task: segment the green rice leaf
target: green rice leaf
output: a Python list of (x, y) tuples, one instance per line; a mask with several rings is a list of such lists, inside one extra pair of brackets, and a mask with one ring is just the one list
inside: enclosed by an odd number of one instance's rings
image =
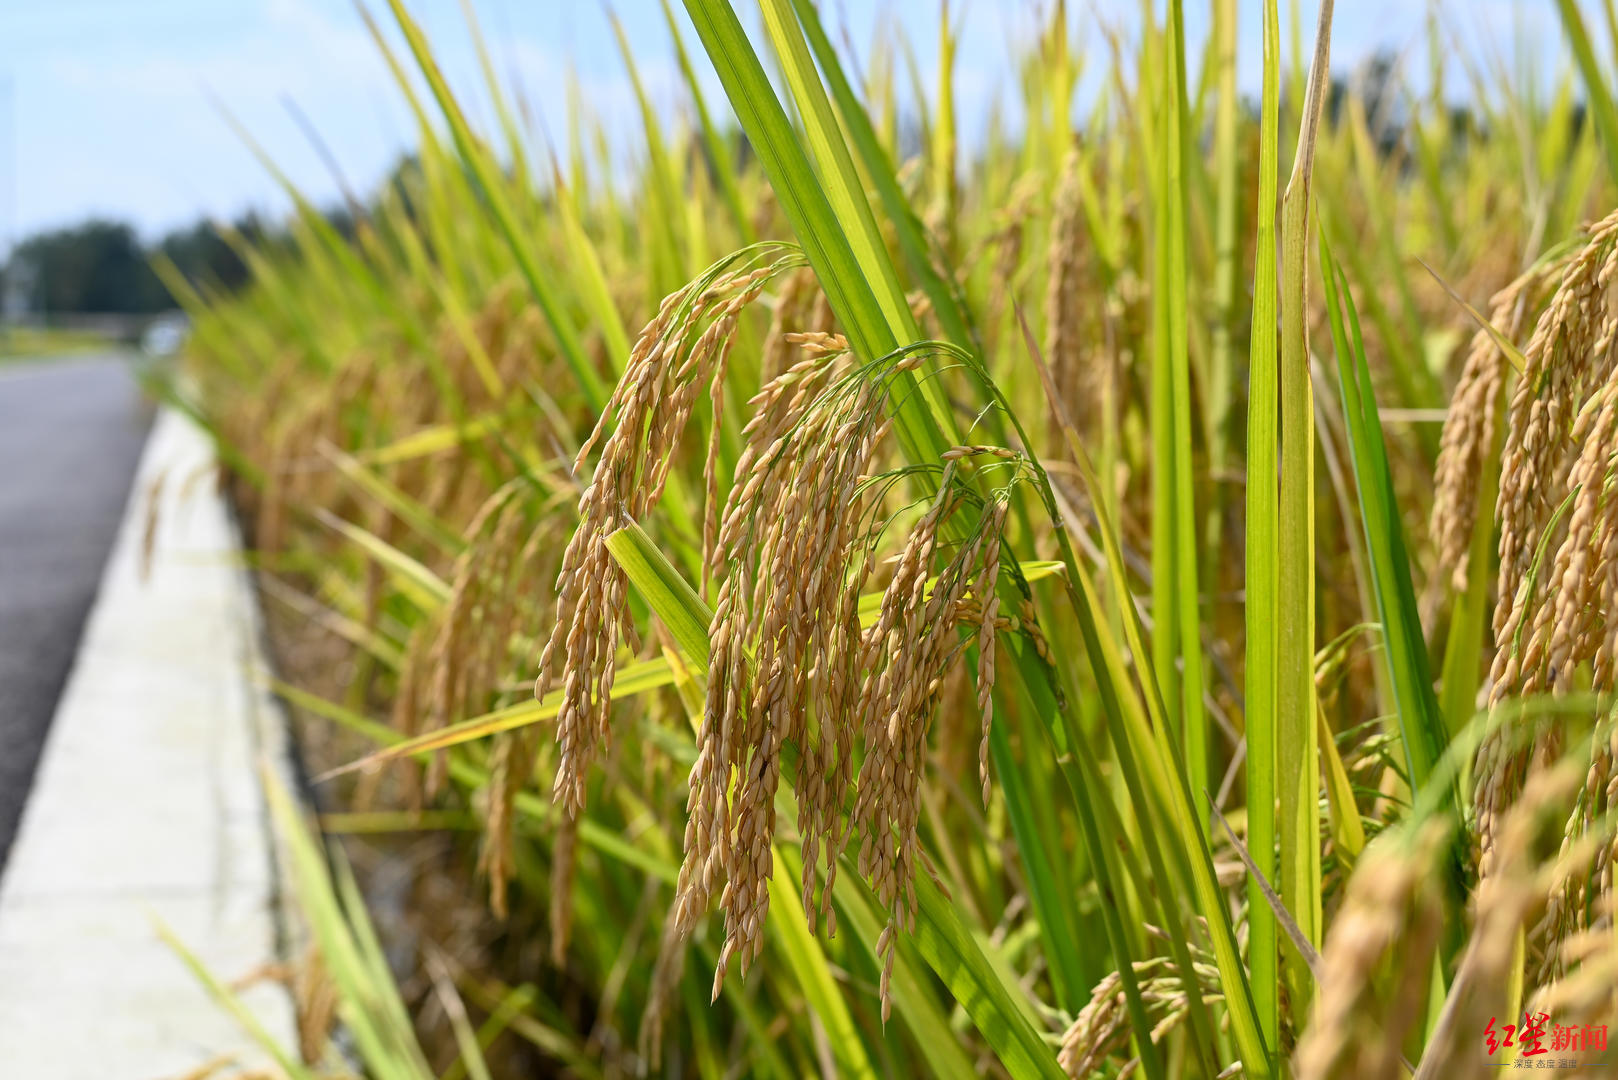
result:
[(1385, 647), (1412, 788), (1424, 786), (1449, 739), (1432, 685), (1430, 664), (1409, 568), (1409, 562), (1381, 425), (1352, 297), (1347, 292), (1347, 280), (1322, 233), (1320, 244), (1322, 282), (1336, 355), (1340, 389), (1367, 548), (1371, 558), (1377, 608), (1383, 627)]

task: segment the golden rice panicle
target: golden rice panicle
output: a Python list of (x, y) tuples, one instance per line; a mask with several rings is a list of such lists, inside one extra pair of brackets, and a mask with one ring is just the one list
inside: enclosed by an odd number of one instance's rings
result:
[(582, 475), (589, 457), (600, 447), (596, 467), (579, 500), (580, 524), (563, 552), (556, 585), (556, 621), (541, 654), (534, 695), (542, 699), (550, 688), (558, 655), (562, 655), (561, 701), (557, 717), (558, 764), (552, 799), (562, 808), (552, 865), (552, 954), (559, 963), (565, 952), (571, 913), (571, 890), (578, 818), (584, 808), (587, 771), (610, 736), (611, 695), (616, 672), (616, 645), (619, 628), (632, 637), (626, 606), (627, 579), (606, 547), (606, 536), (627, 522), (643, 519), (661, 498), (677, 445), (690, 418), (700, 387), (722, 381), (741, 314), (776, 274), (799, 264), (795, 255), (742, 270), (714, 270), (663, 301), (657, 314), (642, 330), (604, 412), (576, 456), (574, 472)]
[(817, 441), (796, 479), (816, 481), (790, 567), (778, 560), (782, 549), (778, 540), (776, 571), (794, 573), (799, 581), (788, 590), (779, 578), (770, 604), (774, 612), (764, 623), (760, 655), (775, 665), (795, 664), (791, 694), (775, 700), (772, 707), (790, 709), (790, 736), (800, 749), (798, 827), (802, 852), (802, 900), (812, 931), (817, 922), (814, 894), (815, 863), (823, 848), (829, 867), (836, 856), (833, 843), (852, 769), (852, 707), (862, 645), (858, 617), (859, 592), (868, 574), (859, 526), (865, 505), (858, 492), (885, 431), (868, 389), (862, 387), (841, 419), (829, 416), (805, 436)]
[(679, 984), (684, 975), (686, 959), (686, 941), (676, 921), (672, 918), (665, 921), (651, 978), (646, 1005), (637, 1038), (637, 1051), (655, 1074), (661, 1070), (661, 1054), (665, 1020), (677, 998)]
[(549, 918), (550, 930), (550, 960), (556, 967), (564, 965), (571, 929), (573, 901), (573, 881), (576, 867), (578, 818), (564, 813), (559, 815), (553, 837)]
[(494, 738), (489, 764), (490, 782), (486, 791), (485, 826), (477, 868), (490, 880), (490, 908), (498, 918), (504, 919), (508, 913), (508, 883), (515, 871), (512, 829), (515, 794), (526, 780), (525, 771), (517, 760), (526, 743), (519, 735), (508, 732)]
[[(1434, 499), (1430, 519), (1432, 533), (1438, 553), (1437, 566), (1450, 568), (1450, 583), (1459, 592), (1467, 587), (1472, 533), (1477, 514), (1479, 479), (1493, 453), (1507, 362), (1493, 335), (1479, 327), (1471, 338), (1462, 372), (1457, 383), (1443, 429), (1434, 478)], [(1507, 340), (1517, 338), (1531, 302), (1532, 285), (1537, 283), (1537, 275), (1530, 274), (1516, 280), (1491, 297), (1488, 320)]]
[[(857, 488), (886, 429), (866, 384), (847, 392), (815, 393), (832, 374), (846, 367), (846, 353), (818, 350), (770, 382), (758, 396), (709, 570), (723, 579), (713, 621), (708, 696), (691, 781), (686, 854), (677, 891), (676, 919), (689, 933), (722, 877), (727, 939), (715, 974), (715, 993), (734, 959), (744, 972), (762, 949), (775, 828), (774, 801), (783, 742), (800, 748), (798, 794), (805, 911), (813, 929), (817, 912), (812, 893), (816, 858), (823, 845), (831, 859), (830, 835), (837, 819), (853, 749), (844, 729), (852, 667), (857, 648), (858, 584), (864, 573), (851, 573), (861, 512)], [(742, 647), (755, 643), (751, 663)]]
[(804, 267), (785, 275), (774, 299), (771, 321), (764, 342), (760, 368), (762, 381), (767, 383), (786, 369), (792, 363), (793, 349), (787, 335), (814, 328), (812, 321), (820, 293), (817, 279), (812, 268)]
[[(1618, 450), (1618, 371), (1614, 373), (1578, 414), (1572, 436), (1581, 449), (1569, 481), (1571, 505), (1565, 532), (1546, 577), (1552, 593), (1535, 606), (1514, 676), (1522, 695), (1550, 689), (1563, 694), (1572, 688), (1575, 671), (1585, 661), (1595, 660), (1596, 690), (1609, 689), (1612, 666), (1604, 618), (1607, 584), (1613, 572), (1612, 559), (1618, 552), (1618, 504), (1607, 497), (1605, 481), (1614, 452)], [(1610, 323), (1598, 350), (1611, 348), (1613, 337)]]
[(299, 1050), (302, 1061), (307, 1064), (317, 1064), (324, 1058), (336, 1026), (340, 993), (316, 941), (310, 941), (301, 958), (287, 977), (293, 1000)]
[[(1618, 1019), (1618, 939), (1614, 935), (1614, 901), (1609, 874), (1613, 845), (1618, 842), (1617, 822), (1607, 810), (1592, 819), (1590, 799), (1593, 787), (1610, 790), (1611, 762), (1598, 760), (1611, 754), (1614, 736), (1610, 723), (1601, 725), (1592, 749), (1598, 759), (1591, 763), (1568, 824), (1563, 831), (1559, 851), (1547, 856), (1533, 872), (1535, 902), (1529, 915), (1527, 958), (1540, 957), (1536, 980), (1528, 982), (1526, 1013), (1561, 1023), (1610, 1023)], [(1571, 755), (1558, 767), (1576, 777), (1581, 760)], [(1543, 897), (1544, 915), (1533, 923)]]
[(1084, 299), (1082, 265), (1082, 254), (1084, 250), (1081, 180), (1082, 159), (1075, 147), (1066, 156), (1056, 193), (1050, 232), (1044, 312), (1046, 331), (1046, 355), (1061, 403), (1075, 418), (1083, 415), (1087, 397), (1081, 385)]
[(1528, 1012), (1533, 1015), (1546, 1014), (1565, 1026), (1618, 1023), (1618, 936), (1613, 931), (1615, 910), (1614, 895), (1608, 891), (1596, 899), (1591, 906), (1596, 918), (1594, 927), (1569, 935), (1560, 945), (1561, 973), (1554, 981), (1546, 980), (1529, 1001)]
[(1611, 910), (1615, 898), (1612, 877), (1615, 834), (1610, 816), (1618, 804), (1618, 777), (1613, 769), (1618, 753), (1618, 725), (1610, 716), (1596, 725), (1590, 736), (1589, 759), (1584, 784), (1564, 826), (1561, 854), (1562, 870), (1556, 887), (1551, 890), (1542, 924), (1543, 958), (1538, 972), (1542, 985), (1564, 977), (1572, 965), (1582, 958), (1580, 939), (1594, 929), (1611, 930)]
[(1550, 720), (1537, 718), (1526, 722), (1526, 730), (1513, 732), (1503, 729), (1493, 732), (1482, 741), (1476, 758), (1474, 803), (1477, 815), (1478, 866), (1481, 878), (1493, 874), (1500, 864), (1496, 851), (1501, 820), (1518, 800), (1528, 779), (1557, 760), (1561, 750), (1560, 735)]
[[(447, 668), (462, 656), (452, 643), (463, 636), (472, 606), (468, 599), (476, 576), (482, 572), (481, 550), (487, 525), (508, 501), (512, 492), (509, 485), (482, 501), (462, 533), (467, 546), (450, 567), (451, 595), (439, 614), (415, 627), (406, 642), (392, 698), (391, 724), (401, 735), (416, 735), (445, 726), (449, 707), (451, 686), (460, 682)], [(410, 764), (403, 773), (406, 803), (419, 806), (424, 793), (417, 770)], [(434, 778), (428, 786), (436, 791), (441, 768), (441, 755), (428, 764), (425, 775)]]
[(723, 374), (723, 354), (730, 348), (741, 311), (756, 298), (778, 266), (769, 263), (750, 271), (734, 271), (699, 281), (668, 298), (639, 336), (607, 407), (576, 459), (574, 473), (583, 474), (589, 456), (600, 446), (598, 463), (579, 500), (580, 525), (564, 551), (557, 583), (557, 619), (540, 659), (536, 697), (548, 692), (559, 653), (564, 659), (560, 680), (563, 698), (556, 721), (560, 757), (553, 797), (570, 817), (583, 810), (587, 770), (609, 735), (610, 698), (615, 672), (615, 633), (625, 619), (626, 579), (606, 548), (606, 536), (626, 521), (642, 519), (660, 498), (676, 446), (692, 412), (698, 388)]
[(1429, 1038), (1416, 1080), (1490, 1075), (1487, 1059), (1476, 1052), (1476, 1039), (1491, 1018), (1512, 1011), (1505, 994), (1514, 981), (1518, 932), (1525, 930), (1555, 883), (1540, 872), (1547, 862), (1555, 858), (1561, 841), (1560, 823), (1582, 783), (1585, 771), (1578, 760), (1565, 758), (1531, 774), (1522, 785), (1520, 797), (1500, 816), (1494, 871), (1482, 878), (1472, 895), (1472, 932), (1458, 965), (1448, 998)]
[[(464, 658), (456, 664), (465, 690), (453, 717), (458, 720), (471, 711), (471, 692), (487, 693), (487, 688), (498, 686), (509, 673), (512, 641), (523, 610), (517, 582), (525, 579), (551, 529), (544, 523), (533, 529), (518, 500), (510, 499), (502, 510), (480, 561), (481, 569), (471, 628), (463, 644)], [(530, 780), (536, 748), (537, 732), (530, 728), (495, 736), (486, 801), (486, 817), (478, 868), (489, 876), (492, 910), (502, 918), (506, 915), (507, 884), (515, 870), (513, 853), (514, 809), (517, 794)]]
[[(1087, 1080), (1129, 1050), (1133, 1031), (1119, 972), (1109, 972), (1093, 989), (1091, 997), (1064, 1033), (1058, 1053), (1058, 1064), (1071, 1080)], [(1156, 1018), (1150, 1036), (1153, 1045), (1161, 1045), (1170, 1032), (1182, 1024), (1189, 1012), (1191, 990), (1174, 960), (1160, 956), (1134, 962), (1132, 966), (1149, 1018)], [(1221, 995), (1218, 970), (1212, 956), (1193, 945), (1191, 949), (1193, 971), (1191, 983), (1204, 1002), (1217, 1001)], [(1132, 1057), (1118, 1065), (1117, 1078), (1127, 1078), (1139, 1071), (1139, 1057)], [(1161, 941), (1165, 936), (1160, 928), (1147, 925), (1148, 934)]]
[[(1493, 626), (1496, 650), (1490, 674), (1490, 704), (1497, 705), (1509, 695), (1567, 688), (1568, 669), (1592, 651), (1587, 599), (1596, 561), (1591, 559), (1591, 546), (1599, 525), (1601, 484), (1583, 486), (1571, 507), (1563, 506), (1570, 491), (1587, 476), (1613, 439), (1606, 389), (1587, 405), (1586, 393), (1611, 379), (1614, 364), (1615, 316), (1609, 301), (1613, 275), (1618, 272), (1618, 216), (1617, 212), (1591, 227), (1587, 244), (1567, 264), (1563, 275), (1524, 352), (1526, 367), (1510, 400), (1497, 513), (1500, 526), (1498, 591)], [(1520, 747), (1510, 730), (1497, 729), (1478, 747), (1475, 796), (1481, 871), (1493, 872), (1496, 824), (1533, 765), (1559, 756), (1559, 724), (1543, 721), (1532, 744)], [(1555, 597), (1537, 596), (1541, 588), (1555, 589)]]
[[(892, 916), (878, 948), (885, 960), (882, 993), (886, 1011), (898, 929), (914, 926), (919, 783), (929, 721), (951, 661), (961, 654), (958, 613), (970, 589), (993, 598), (1005, 512), (1003, 498), (986, 506), (976, 528), (951, 554), (930, 593), (927, 585), (939, 551), (940, 527), (966, 498), (954, 481), (958, 458), (976, 453), (1016, 457), (997, 447), (967, 447), (946, 456), (943, 489), (906, 538), (874, 628), (860, 631), (859, 596), (875, 551), (864, 523), (872, 462), (887, 433), (887, 375), (920, 364), (921, 354), (905, 357), (883, 374), (875, 366), (856, 370), (843, 338), (824, 331), (783, 332), (782, 342), (807, 354), (767, 381), (752, 401), (733, 481), (716, 522), (705, 528), (704, 576), (717, 583), (705, 704), (689, 783), (685, 848), (670, 919), (672, 942), (689, 937), (715, 897), (725, 914), (725, 939), (713, 974), (716, 997), (733, 965), (745, 973), (762, 952), (769, 900), (782, 748), (790, 741), (798, 750), (798, 832), (803, 855), (803, 905), (812, 931), (823, 913), (833, 934), (828, 897), (848, 830), (858, 826), (865, 840), (857, 863)], [(862, 732), (866, 751), (846, 826), (841, 811), (852, 779), (855, 731)], [(999, 623), (997, 605), (990, 599), (976, 629), (991, 638)], [(826, 872), (819, 905), (815, 901), (816, 865), (823, 853)], [(986, 698), (993, 688), (992, 652), (983, 673)]]
[[(1086, 1080), (1100, 1070), (1105, 1061), (1128, 1043), (1131, 1027), (1121, 975), (1115, 971), (1109, 973), (1093, 989), (1091, 999), (1065, 1031), (1058, 1054), (1058, 1063), (1070, 1080)], [(1151, 969), (1162, 964), (1162, 958), (1137, 963), (1133, 965), (1138, 978), (1149, 974)]]
[[(878, 622), (865, 633), (865, 680), (858, 710), (867, 753), (858, 777), (858, 791), (850, 823), (860, 827), (864, 840), (856, 863), (883, 903), (892, 909), (901, 894), (913, 850), (901, 822), (915, 759), (905, 753), (917, 740), (915, 676), (931, 658), (923, 655), (927, 640), (925, 591), (940, 526), (955, 505), (953, 492), (946, 488), (910, 533), (883, 596)], [(941, 577), (934, 591), (937, 596), (945, 586)]]
[(1548, 308), (1542, 313), (1524, 354), (1526, 365), (1510, 401), (1497, 516), (1500, 524), (1498, 600), (1494, 619), (1496, 646), (1503, 649), (1511, 641), (1528, 599), (1520, 594), (1537, 545), (1552, 513), (1568, 491), (1569, 466), (1577, 448), (1572, 439), (1573, 422), (1584, 393), (1592, 381), (1604, 380), (1613, 362), (1609, 349), (1598, 355), (1595, 347), (1609, 318), (1607, 290), (1616, 269), (1614, 245), (1618, 238), (1618, 212), (1591, 227), (1589, 242), (1568, 265)]
[(879, 619), (866, 635), (865, 664), (867, 671), (860, 707), (866, 749), (850, 824), (859, 826), (863, 839), (856, 864), (891, 915), (878, 946), (885, 963), (880, 987), (884, 1016), (891, 1010), (890, 980), (899, 929), (914, 930), (916, 915), (914, 876), (918, 852), (917, 827), (927, 731), (951, 663), (960, 652), (955, 615), (970, 585), (982, 580), (981, 565), (988, 547), (999, 545), (1000, 507), (986, 507), (977, 528), (940, 572), (928, 596), (927, 581), (943, 524), (962, 503), (947, 468), (944, 489), (907, 539), (896, 570), (884, 594)]
[(981, 612), (976, 628), (976, 645), (979, 651), (976, 686), (978, 710), (981, 718), (981, 734), (978, 752), (980, 781), (983, 801), (988, 806), (991, 790), (989, 764), (990, 734), (993, 716), (993, 692), (996, 674), (996, 633), (1000, 600), (997, 589), (999, 573), (1000, 537), (1003, 532), (1009, 502), (995, 502), (988, 526), (990, 536), (981, 572), (974, 586)]
[(1372, 846), (1350, 879), (1344, 901), (1332, 924), (1321, 960), (1322, 972), (1312, 1018), (1297, 1047), (1294, 1060), (1297, 1080), (1350, 1080), (1361, 1077), (1397, 1075), (1404, 1038), (1428, 988), (1431, 960), (1437, 945), (1442, 915), (1441, 899), (1430, 886), (1432, 876), (1445, 851), (1449, 830), (1436, 820), (1419, 829), (1413, 838), (1391, 836)]
[[(500, 561), (509, 557), (511, 545), (521, 540), (522, 513), (512, 505), (515, 485), (508, 483), (484, 501), (465, 530), (466, 547), (457, 557), (451, 571), (451, 593), (439, 616), (438, 627), (426, 660), (432, 678), (427, 689), (425, 731), (438, 730), (464, 718), (474, 693), (489, 685), (471, 669), (484, 609), (483, 601), (492, 577), (500, 577)], [(441, 791), (447, 776), (447, 753), (439, 752), (428, 767), (426, 796), (433, 799)], [(483, 535), (492, 520), (496, 523), (492, 537), (486, 540)]]
[(505, 350), (508, 339), (527, 316), (540, 314), (535, 307), (525, 302), (526, 286), (519, 275), (512, 273), (503, 276), (490, 287), (474, 320), (473, 330), (478, 341), (489, 356), (496, 356)]

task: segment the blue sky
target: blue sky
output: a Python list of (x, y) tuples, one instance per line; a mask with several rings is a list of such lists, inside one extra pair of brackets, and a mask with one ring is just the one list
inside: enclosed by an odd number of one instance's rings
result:
[[(129, 220), (148, 236), (203, 215), (232, 216), (250, 207), (277, 214), (286, 206), (275, 185), (221, 116), (221, 106), (237, 117), (299, 186), (322, 202), (336, 199), (337, 185), (284, 105), (289, 97), (313, 121), (354, 187), (367, 189), (410, 142), (410, 118), (350, 0), (7, 0), (0, 4), (0, 243), (94, 213)], [(548, 130), (565, 137), (567, 71), (574, 66), (594, 107), (626, 145), (638, 125), (632, 93), (600, 0), (476, 0), (499, 70), (518, 81)], [(982, 129), (996, 95), (1009, 95), (1012, 44), (1031, 35), (1035, 0), (953, 0), (965, 29), (956, 67), (965, 138)], [(1333, 68), (1349, 67), (1380, 47), (1412, 48), (1410, 74), (1419, 81), (1426, 57), (1419, 50), (1426, 7), (1420, 0), (1338, 0)], [(1446, 0), (1454, 22), (1473, 38), (1510, 53), (1514, 35), (1531, 39), (1531, 52), (1553, 58), (1559, 32), (1552, 0)], [(908, 29), (929, 80), (936, 70), (937, 0), (820, 0), (829, 24), (844, 23), (863, 55), (878, 19), (898, 20)], [(678, 107), (680, 81), (658, 0), (615, 0), (652, 96), (669, 112)], [(457, 0), (410, 0), (452, 81), (484, 115), (474, 55)], [(1126, 26), (1137, 0), (1070, 0), (1073, 17), (1099, 49), (1097, 15)], [(1251, 88), (1258, 78), (1259, 6), (1239, 0), (1241, 81)], [(1187, 22), (1193, 48), (1207, 26), (1206, 4), (1189, 0)], [(1312, 30), (1318, 0), (1302, 0), (1305, 27)], [(711, 104), (722, 101), (716, 81), (704, 67)], [(694, 34), (686, 27), (688, 44), (700, 58)]]

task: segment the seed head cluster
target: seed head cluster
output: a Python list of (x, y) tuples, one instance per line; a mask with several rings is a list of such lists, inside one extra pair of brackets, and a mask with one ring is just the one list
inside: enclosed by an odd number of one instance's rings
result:
[(1493, 1016), (1511, 1015), (1514, 1010), (1506, 995), (1513, 981), (1517, 939), (1554, 885), (1558, 812), (1577, 790), (1583, 773), (1577, 761), (1566, 758), (1528, 777), (1515, 804), (1503, 812), (1497, 831), (1495, 870), (1480, 881), (1472, 900), (1473, 931), (1458, 963), (1447, 1001), (1435, 1024), (1415, 1080), (1447, 1080), (1451, 1076), (1481, 1077), (1493, 1073), (1485, 1056), (1476, 1052), (1478, 1036)]
[(1090, 247), (1085, 238), (1082, 194), (1083, 162), (1076, 148), (1067, 154), (1055, 195), (1047, 261), (1047, 282), (1043, 305), (1046, 330), (1045, 352), (1061, 404), (1081, 425), (1110, 401), (1112, 369), (1104, 357), (1085, 357), (1085, 343), (1095, 339), (1086, 323), (1087, 297), (1094, 283), (1087, 278), (1084, 257)]
[(700, 387), (721, 381), (740, 314), (782, 267), (768, 263), (752, 270), (717, 271), (667, 298), (634, 345), (623, 375), (596, 427), (578, 453), (573, 470), (580, 475), (599, 444), (598, 463), (579, 500), (580, 526), (565, 550), (557, 583), (558, 618), (541, 656), (535, 695), (542, 698), (553, 683), (556, 660), (566, 657), (559, 681), (564, 695), (557, 721), (560, 758), (553, 797), (571, 819), (584, 810), (586, 773), (609, 736), (610, 701), (616, 666), (616, 638), (620, 625), (627, 628), (625, 577), (606, 547), (606, 536), (625, 522), (640, 519), (658, 503), (667, 482), (674, 451), (693, 410)]
[(1409, 838), (1389, 836), (1373, 846), (1351, 878), (1341, 908), (1336, 915), (1321, 958), (1322, 973), (1312, 1019), (1295, 1052), (1295, 1071), (1300, 1080), (1327, 1080), (1396, 1075), (1399, 1071), (1400, 1047), (1426, 993), (1443, 914), (1439, 898), (1428, 885), (1447, 844), (1448, 830), (1434, 821)]
[(887, 427), (866, 388), (848, 394), (825, 391), (850, 358), (836, 338), (814, 335), (800, 340), (809, 354), (766, 385), (750, 402), (755, 411), (743, 432), (746, 440), (723, 512), (707, 575), (720, 582), (711, 626), (707, 698), (690, 785), (685, 855), (675, 898), (674, 922), (687, 934), (696, 927), (716, 890), (725, 913), (727, 939), (716, 970), (716, 988), (733, 959), (745, 971), (762, 947), (782, 752), (788, 741), (798, 749), (798, 825), (803, 850), (806, 912), (814, 914), (811, 884), (820, 848), (832, 858), (831, 829), (840, 816), (840, 792), (852, 768), (852, 733), (837, 724), (852, 693), (863, 560), (857, 560), (861, 484)]
[[(1480, 327), (1470, 340), (1463, 368), (1453, 395), (1443, 432), (1435, 471), (1431, 529), (1438, 552), (1438, 565), (1450, 568), (1450, 582), (1458, 592), (1467, 589), (1473, 528), (1478, 512), (1478, 482), (1496, 448), (1500, 404), (1508, 363), (1494, 336)], [(1488, 314), (1491, 325), (1509, 341), (1519, 336), (1543, 272), (1524, 275), (1493, 295)]]
[[(986, 796), (996, 633), (1013, 626), (1041, 642), (1025, 602), (1012, 620), (1001, 617), (1001, 550), (1010, 486), (983, 493), (959, 478), (980, 459), (1018, 470), (1021, 455), (999, 446), (955, 447), (929, 475), (938, 483), (919, 506), (896, 505), (893, 492), (907, 478), (876, 471), (891, 424), (893, 384), (926, 361), (925, 349), (864, 363), (830, 327), (792, 329), (817, 307), (802, 291), (801, 263), (789, 258), (712, 276), (671, 297), (641, 335), (609, 406), (614, 428), (603, 422), (578, 455), (576, 473), (600, 446), (598, 461), (579, 502), (581, 525), (566, 549), (558, 582), (558, 623), (543, 652), (538, 692), (544, 693), (561, 661), (560, 761), (554, 790), (568, 832), (583, 805), (586, 771), (606, 739), (618, 632), (625, 623), (625, 579), (605, 546), (606, 535), (654, 506), (701, 385), (719, 409), (727, 358), (742, 312), (775, 280), (783, 281), (766, 343), (763, 386), (751, 399), (733, 480), (721, 499), (717, 443), (707, 450), (702, 591), (713, 598), (705, 701), (690, 778), (682, 864), (649, 1013), (651, 1031), (681, 968), (677, 954), (715, 901), (724, 913), (725, 937), (713, 979), (715, 996), (733, 965), (744, 973), (762, 952), (774, 869), (778, 798), (784, 766), (793, 769), (804, 910), (811, 929), (837, 930), (830, 898), (841, 854), (856, 830), (861, 835), (856, 865), (891, 915), (878, 943), (885, 1016), (899, 930), (915, 926), (920, 790), (930, 722), (953, 664), (974, 644), (981, 713), (980, 779)], [(557, 842), (554, 917), (565, 909), (573, 837)], [(862, 623), (861, 595), (874, 575), (888, 579), (871, 623)], [(883, 538), (917, 513), (890, 564), (882, 560)], [(566, 939), (564, 924), (553, 926), (553, 942)]]
[[(1116, 1059), (1128, 1051), (1132, 1030), (1120, 972), (1109, 972), (1093, 989), (1091, 997), (1064, 1033), (1058, 1055), (1058, 1063), (1071, 1080), (1083, 1080), (1102, 1072), (1109, 1059)], [(1160, 1045), (1186, 1019), (1190, 1008), (1189, 988), (1172, 958), (1160, 956), (1135, 962), (1132, 966), (1148, 1016), (1155, 1020), (1150, 1036), (1153, 1043)], [(1211, 954), (1192, 946), (1193, 985), (1204, 1002), (1215, 1003), (1221, 998), (1218, 969)], [(1136, 1074), (1140, 1065), (1139, 1057), (1130, 1057), (1119, 1066), (1115, 1075), (1121, 1080)], [(1166, 938), (1159, 928), (1148, 926), (1147, 931), (1157, 939)]]
[[(1618, 444), (1618, 385), (1614, 379), (1618, 337), (1618, 307), (1611, 303), (1612, 278), (1618, 271), (1618, 213), (1590, 226), (1587, 243), (1560, 267), (1560, 279), (1524, 351), (1524, 366), (1508, 405), (1497, 512), (1500, 530), (1497, 598), (1493, 621), (1495, 652), (1490, 674), (1490, 705), (1497, 705), (1510, 696), (1569, 691), (1579, 665), (1592, 662), (1596, 690), (1611, 687), (1618, 626), (1604, 615), (1618, 603), (1618, 517), (1606, 496), (1608, 465)], [(1501, 813), (1516, 797), (1528, 772), (1559, 757), (1561, 725), (1539, 720), (1531, 740), (1503, 727), (1486, 739), (1478, 751), (1475, 794), (1482, 874), (1493, 871), (1496, 826)], [(1455, 454), (1451, 470), (1462, 468), (1460, 453)]]

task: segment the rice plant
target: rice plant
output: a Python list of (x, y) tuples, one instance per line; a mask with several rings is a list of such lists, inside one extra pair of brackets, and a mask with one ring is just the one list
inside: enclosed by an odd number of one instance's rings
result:
[[(531, 1075), (1471, 1076), (1533, 1052), (1529, 1035), (1600, 1068), (1614, 1008), (1612, 688), (1618, 565), (1608, 492), (1618, 420), (1614, 350), (1618, 134), (1605, 61), (1573, 0), (1557, 6), (1573, 61), (1549, 98), (1451, 44), (1465, 5), (1433, 8), (1425, 98), (1401, 78), (1333, 80), (1329, 1), (1312, 31), (1275, 4), (1212, 0), (1206, 48), (1189, 48), (1182, 0), (1144, 6), (1130, 31), (1056, 2), (1017, 53), (1018, 117), (963, 154), (952, 12), (940, 13), (937, 83), (895, 69), (912, 44), (885, 28), (861, 71), (813, 0), (691, 0), (664, 8), (689, 100), (682, 124), (662, 128), (619, 37), (641, 104), (644, 149), (625, 184), (582, 94), (561, 146), (530, 145), (512, 97), (484, 63), (498, 130), (475, 130), (402, 0), (389, 0), (390, 28), (365, 15), (418, 124), (419, 154), (342, 239), (298, 191), (291, 245), (240, 248), (255, 284), (236, 298), (160, 267), (196, 320), (187, 365), (169, 395), (214, 431), (275, 629), (279, 692), (295, 711), (328, 828), (357, 869), (341, 910), (358, 926), (365, 895), (401, 990), (337, 1012), (375, 1075), (393, 1075), (362, 1042), (386, 1034), (391, 1063), (477, 1076)], [(1238, 95), (1238, 19), (1263, 26), (1259, 100)], [(352, 949), (336, 931), (318, 936), (325, 971), (342, 971)], [(287, 1073), (339, 1069), (317, 1038)], [(703, 99), (704, 56), (730, 106)], [(1104, 73), (1092, 98), (1077, 92), (1084, 66)]]

